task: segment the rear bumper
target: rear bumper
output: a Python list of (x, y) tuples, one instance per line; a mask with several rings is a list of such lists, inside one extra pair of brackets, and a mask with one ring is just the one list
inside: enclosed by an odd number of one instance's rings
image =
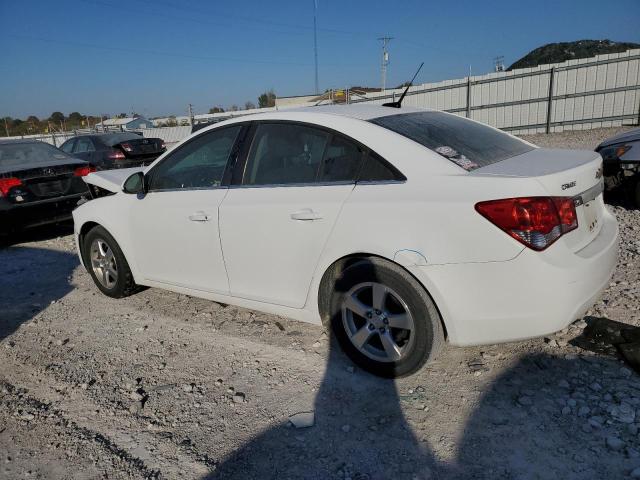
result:
[(6, 234), (26, 228), (66, 221), (72, 219), (72, 212), (77, 206), (79, 200), (89, 193), (81, 193), (72, 195), (18, 205), (5, 202), (0, 202), (0, 234)]
[(505, 342), (540, 336), (558, 331), (583, 315), (595, 302), (607, 286), (617, 262), (618, 246), (618, 225), (611, 213), (605, 212), (601, 230), (596, 238), (580, 251), (573, 253), (559, 241), (546, 252), (537, 252), (527, 249), (510, 261), (498, 262), (455, 264), (414, 267), (413, 272), (429, 290), (440, 310), (446, 325), (450, 343), (463, 346)]

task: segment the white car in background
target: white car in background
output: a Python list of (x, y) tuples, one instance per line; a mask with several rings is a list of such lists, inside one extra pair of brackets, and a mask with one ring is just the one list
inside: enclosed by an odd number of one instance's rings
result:
[(86, 178), (97, 198), (74, 210), (75, 232), (80, 257), (101, 292), (116, 298), (127, 296), (142, 286), (156, 287), (305, 321), (330, 325), (344, 351), (361, 367), (377, 375), (392, 377), (411, 374), (436, 354), (445, 337), (452, 345), (473, 345), (517, 340), (555, 332), (580, 317), (595, 301), (610, 279), (617, 257), (618, 226), (603, 204), (602, 159), (595, 152), (542, 149), (486, 125), (447, 113), (406, 108), (349, 105), (317, 107), (244, 116), (198, 131), (144, 169), (93, 173)]

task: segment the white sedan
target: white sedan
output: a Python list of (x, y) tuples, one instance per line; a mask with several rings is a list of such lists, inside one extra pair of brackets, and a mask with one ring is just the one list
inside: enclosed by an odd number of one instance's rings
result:
[(542, 149), (486, 125), (443, 112), (381, 106), (348, 106), (313, 107), (245, 116), (213, 125), (190, 136), (147, 168), (94, 173), (86, 177), (95, 198), (74, 210), (75, 234), (81, 260), (102, 292), (117, 299), (136, 292), (142, 286), (155, 287), (329, 326), (345, 351), (360, 367), (383, 377), (410, 375), (436, 354), (445, 339), (453, 345), (473, 345), (516, 340), (553, 333), (580, 317), (592, 305), (608, 283), (617, 259), (618, 226), (603, 204), (602, 161), (597, 152)]

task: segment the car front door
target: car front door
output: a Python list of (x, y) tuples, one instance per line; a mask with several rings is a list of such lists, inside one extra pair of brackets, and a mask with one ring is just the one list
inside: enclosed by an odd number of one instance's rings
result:
[(239, 134), (246, 127), (230, 126), (201, 134), (182, 145), (166, 157), (145, 176), (149, 192), (138, 198), (133, 197), (129, 223), (134, 249), (134, 257), (144, 278), (152, 281), (209, 292), (229, 294), (228, 282), (222, 255), (218, 225), (218, 209), (229, 189), (222, 184), (229, 160), (234, 157)]
[(363, 157), (363, 150), (358, 145), (332, 132), (304, 124), (268, 122), (260, 122), (255, 125), (250, 145), (246, 147), (246, 161), (240, 164), (242, 171), (241, 178), (232, 185), (220, 208), (220, 228), (222, 245), (232, 296), (298, 308), (304, 307), (309, 286), (318, 261), (343, 204), (353, 190), (357, 173)]

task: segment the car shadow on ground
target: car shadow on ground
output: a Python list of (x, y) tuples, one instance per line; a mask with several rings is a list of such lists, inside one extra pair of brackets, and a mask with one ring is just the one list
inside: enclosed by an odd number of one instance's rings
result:
[(0, 235), (0, 251), (13, 245), (53, 239), (73, 234), (73, 221), (66, 221), (55, 224), (33, 227), (7, 235)]
[[(315, 401), (315, 426), (297, 430), (287, 420), (260, 434), (222, 461), (205, 480), (294, 479), (409, 480), (446, 479), (586, 479), (621, 478), (640, 465), (640, 447), (637, 434), (629, 426), (628, 420), (616, 416), (630, 405), (637, 408), (640, 380), (613, 359), (593, 356), (569, 358), (540, 354), (523, 356), (514, 366), (485, 387), (477, 406), (468, 414), (449, 407), (450, 414), (465, 416), (462, 431), (447, 424), (441, 429), (427, 411), (419, 414), (426, 427), (450, 436), (460, 434), (448, 459), (438, 458), (427, 441), (418, 437), (415, 429), (418, 417), (412, 413), (411, 426), (402, 412), (418, 408), (410, 395), (400, 395), (394, 381), (377, 378), (359, 371), (355, 375), (348, 372), (349, 360), (332, 344), (325, 375)], [(617, 443), (609, 447), (606, 440), (611, 436)], [(424, 395), (429, 396), (429, 388), (425, 385)]]
[(6, 249), (0, 250), (0, 342), (12, 334), (23, 323), (30, 320), (52, 303), (62, 298), (74, 288), (70, 283), (70, 277), (79, 263), (77, 256), (68, 252), (23, 246), (13, 246)]
[[(314, 403), (315, 424), (307, 428), (294, 428), (287, 419), (260, 434), (222, 460), (205, 480), (264, 479), (420, 480), (435, 479), (584, 479), (621, 478), (640, 465), (640, 448), (637, 432), (628, 426), (637, 422), (634, 409), (640, 408), (640, 379), (614, 357), (583, 351), (583, 355), (525, 354), (515, 361), (512, 367), (489, 381), (485, 380), (490, 371), (478, 380), (478, 388), (482, 393), (473, 408), (462, 402), (454, 384), (446, 405), (432, 400), (429, 412), (422, 402), (437, 396), (429, 392), (429, 369), (420, 373), (421, 391), (400, 395), (395, 381), (378, 378), (354, 368), (331, 336), (325, 373)], [(433, 375), (434, 389), (444, 390), (442, 377)], [(436, 451), (428, 441), (442, 443)], [(609, 447), (608, 437), (617, 439)]]

